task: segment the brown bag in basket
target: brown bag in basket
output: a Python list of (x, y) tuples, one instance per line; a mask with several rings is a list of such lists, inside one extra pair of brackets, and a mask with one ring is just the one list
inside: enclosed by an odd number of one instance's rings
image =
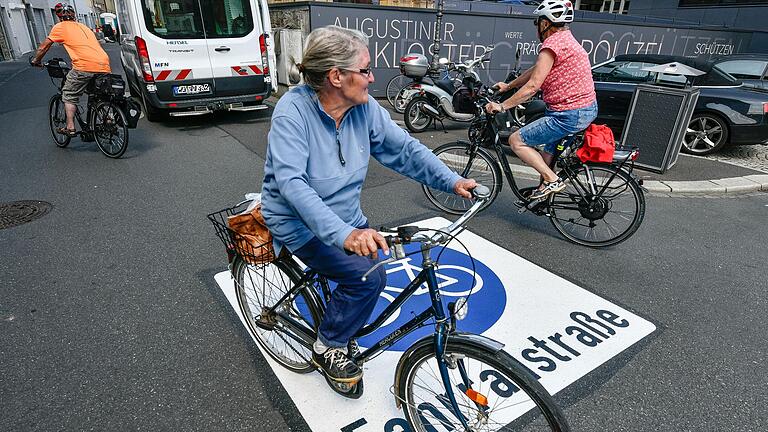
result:
[(235, 232), (234, 239), (236, 243), (235, 248), (243, 257), (246, 261), (252, 264), (263, 264), (273, 261), (275, 258), (274, 250), (272, 244), (272, 236), (266, 225), (265, 221), (261, 213), (261, 204), (258, 204), (250, 213), (228, 216), (228, 224), (230, 229)]

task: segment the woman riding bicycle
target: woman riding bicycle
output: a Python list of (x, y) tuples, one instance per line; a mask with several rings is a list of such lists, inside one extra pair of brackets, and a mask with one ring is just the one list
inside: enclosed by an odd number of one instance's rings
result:
[(262, 213), (274, 239), (276, 253), (285, 246), (306, 265), (338, 284), (328, 304), (313, 349), (312, 361), (330, 378), (340, 382), (354, 383), (362, 377), (362, 371), (347, 355), (351, 337), (366, 323), (386, 282), (386, 274), (382, 267), (362, 281), (361, 276), (376, 263), (378, 247), (388, 254), (387, 243), (377, 231), (370, 229), (360, 206), (360, 193), (367, 171), (370, 155), (391, 169), (437, 189), (453, 192), (467, 198), (476, 184), (474, 180), (463, 179), (443, 164), (430, 151), (393, 122), (387, 111), (368, 95), (368, 85), (373, 82), (367, 38), (358, 31), (330, 26), (312, 30), (305, 43), (302, 63), (296, 65), (306, 84), (293, 89), (280, 98), (273, 113), (266, 159), (262, 196)]
[(89, 81), (96, 75), (111, 72), (108, 55), (101, 47), (93, 32), (86, 26), (76, 21), (74, 9), (69, 5), (58, 3), (53, 9), (61, 21), (54, 26), (46, 39), (39, 46), (34, 57), (29, 61), (32, 65), (40, 67), (42, 59), (54, 43), (59, 43), (63, 44), (72, 61), (72, 68), (67, 75), (65, 84), (62, 90), (62, 99), (65, 103), (66, 121), (66, 127), (58, 129), (59, 133), (71, 136), (76, 135), (74, 120), (79, 98), (84, 92)]
[[(532, 193), (530, 199), (541, 199), (554, 192), (561, 192), (566, 186), (550, 167), (557, 144), (564, 136), (584, 130), (597, 116), (597, 103), (588, 54), (574, 38), (566, 24), (573, 21), (574, 12), (571, 0), (544, 0), (533, 13), (538, 17), (534, 21), (542, 45), (536, 64), (510, 83), (500, 82), (496, 84), (502, 92), (519, 87), (517, 92), (502, 103), (490, 103), (486, 105), (487, 112), (492, 113), (504, 111), (523, 103), (541, 89), (547, 109), (543, 117), (526, 125), (510, 136), (509, 143), (515, 154), (524, 162), (535, 169), (543, 179), (542, 185)], [(539, 153), (534, 147), (544, 145), (543, 153)]]

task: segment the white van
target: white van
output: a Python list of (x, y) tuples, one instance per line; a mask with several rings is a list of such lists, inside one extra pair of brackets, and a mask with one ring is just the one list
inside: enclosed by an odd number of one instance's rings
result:
[(156, 121), (164, 112), (174, 116), (183, 116), (207, 114), (215, 110), (230, 110), (245, 111), (268, 108), (262, 103), (277, 87), (271, 25), (266, 0), (116, 0), (121, 48), (121, 60), (132, 95), (142, 100), (147, 120)]

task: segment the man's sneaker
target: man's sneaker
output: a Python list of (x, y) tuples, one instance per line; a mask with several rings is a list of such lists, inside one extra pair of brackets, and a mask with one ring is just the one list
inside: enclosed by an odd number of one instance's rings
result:
[(353, 383), (359, 381), (363, 374), (359, 366), (352, 361), (342, 349), (334, 348), (330, 348), (321, 354), (312, 351), (312, 361), (317, 367), (321, 368), (328, 377), (335, 381), (346, 383)]
[(544, 198), (553, 193), (559, 192), (565, 189), (566, 185), (562, 180), (558, 179), (557, 181), (551, 182), (544, 182), (542, 188), (534, 191), (530, 196), (530, 200), (539, 200)]

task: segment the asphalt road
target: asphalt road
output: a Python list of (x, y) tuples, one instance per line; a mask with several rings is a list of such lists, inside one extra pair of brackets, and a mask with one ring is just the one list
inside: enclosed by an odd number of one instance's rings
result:
[[(53, 203), (53, 210), (41, 219), (0, 232), (0, 431), (98, 430), (306, 430), (306, 426), (214, 282), (213, 275), (225, 268), (226, 257), (205, 216), (260, 188), (269, 122), (269, 112), (227, 114), (155, 123), (144, 120), (131, 132), (128, 152), (121, 160), (106, 159), (94, 144), (74, 140), (66, 150), (54, 147), (47, 125), (47, 101), (55, 90), (43, 72), (6, 62), (0, 78), (0, 201), (41, 200)], [(768, 209), (768, 194), (720, 198), (680, 198), (648, 197), (646, 219), (634, 238), (606, 251), (588, 249), (565, 242), (543, 218), (514, 212), (512, 194), (505, 189), (497, 202), (472, 222), (472, 231), (559, 275), (652, 321), (659, 328), (653, 335), (569, 387), (558, 397), (575, 431), (758, 431), (764, 428), (768, 412), (767, 322), (768, 284), (765, 274)], [(363, 193), (363, 207), (373, 225), (393, 225), (436, 215), (416, 184), (373, 163)], [(106, 48), (115, 60), (115, 44)]]

